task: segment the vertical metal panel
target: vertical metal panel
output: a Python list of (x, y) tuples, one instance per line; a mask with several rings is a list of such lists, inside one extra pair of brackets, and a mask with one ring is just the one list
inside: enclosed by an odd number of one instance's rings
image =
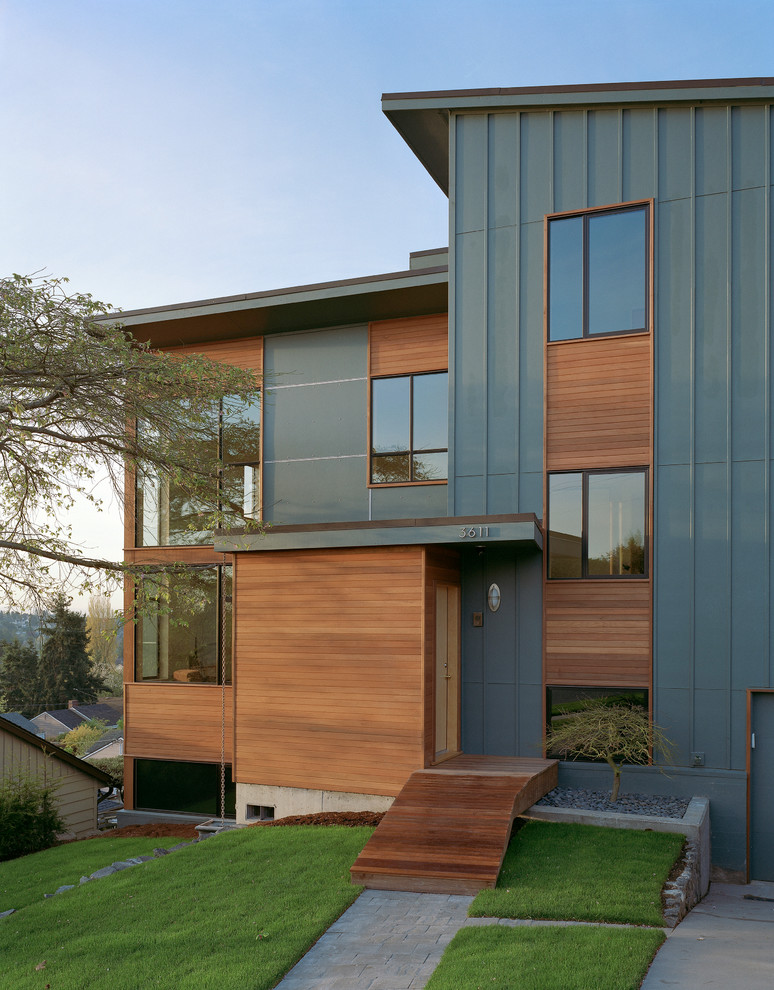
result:
[(516, 572), (516, 606), (519, 692), (517, 697), (518, 711), (518, 753), (525, 755), (540, 755), (539, 742), (544, 734), (543, 717), (542, 627), (542, 556), (539, 552), (518, 556)]
[(729, 743), (730, 713), (727, 692), (721, 689), (707, 690), (696, 688), (693, 705), (696, 713), (691, 745), (691, 752), (704, 752), (704, 765), (710, 767), (722, 767), (727, 764), (729, 757)]
[(585, 150), (586, 132), (585, 125), (586, 113), (581, 111), (555, 113), (553, 119), (553, 140), (554, 198), (553, 209), (558, 212), (586, 207), (586, 185)]
[(488, 197), (487, 210), (489, 227), (504, 227), (516, 224), (519, 219), (519, 208), (518, 185), (514, 180), (514, 173), (519, 154), (519, 118), (517, 114), (491, 114), (488, 119)]
[(692, 703), (692, 691), (688, 688), (669, 688), (658, 691), (658, 706), (654, 713), (654, 720), (664, 729), (667, 736), (676, 748), (675, 764), (686, 766), (690, 764), (690, 754), (692, 750), (692, 735), (690, 719), (686, 718), (686, 713), (690, 710)]
[(482, 499), (483, 488), (485, 480), (481, 474), (472, 476), (457, 475), (454, 481), (455, 515), (478, 515), (483, 514)]
[[(524, 224), (521, 229), (520, 264), (519, 362), (520, 374), (518, 386), (520, 409), (519, 438), (519, 471), (525, 472), (542, 470), (543, 452), (542, 432), (543, 428), (543, 221), (536, 223)], [(519, 507), (519, 511), (534, 511)]]
[(725, 460), (727, 443), (728, 389), (730, 369), (728, 359), (729, 327), (727, 317), (729, 291), (728, 266), (727, 196), (713, 195), (696, 199), (695, 286), (696, 308), (695, 312), (696, 330), (695, 456), (697, 461)]
[[(266, 398), (264, 409), (269, 426), (264, 437), (264, 460), (317, 459), (338, 456), (365, 455), (368, 448), (367, 425), (367, 380), (361, 379), (353, 381), (339, 381), (301, 386), (277, 387)], [(364, 474), (362, 482), (364, 487), (366, 479)]]
[(485, 686), (485, 709), (486, 713), (484, 729), (484, 753), (490, 755), (517, 755), (517, 729), (516, 725), (517, 689), (516, 684), (498, 684), (489, 682)]
[(691, 111), (685, 108), (671, 108), (658, 110), (658, 154), (659, 158), (658, 193), (661, 202), (688, 197), (692, 192), (692, 131), (690, 123)]
[[(492, 228), (489, 232), (489, 265), (487, 319), (487, 414), (486, 431), (488, 475), (516, 472), (518, 461), (518, 434), (520, 391), (517, 386), (518, 362), (518, 309), (519, 303), (518, 282), (518, 227)], [(488, 512), (496, 511), (489, 505)]]
[(358, 457), (325, 459), (270, 463), (264, 465), (264, 518), (276, 524), (304, 524), (366, 520), (368, 516), (368, 498), (366, 486), (367, 459), (365, 455)]
[(590, 111), (588, 117), (588, 206), (597, 206), (617, 202), (621, 200), (620, 182), (620, 112), (616, 110)]
[(553, 210), (552, 192), (551, 141), (551, 114), (539, 112), (521, 114), (520, 147), (521, 179), (520, 192), (520, 205), (522, 222), (542, 222), (543, 216)]
[(518, 487), (518, 477), (515, 473), (494, 475), (490, 473), (487, 480), (488, 487), (487, 496), (488, 513), (493, 514), (513, 513), (519, 504)]
[(441, 485), (415, 486), (371, 489), (371, 520), (411, 518), (422, 518), (443, 517), (447, 516), (447, 486)]
[[(485, 350), (486, 346), (486, 239), (482, 231), (458, 235), (456, 239), (456, 275), (454, 289), (455, 323), (455, 351), (453, 358), (455, 371), (454, 412), (454, 469), (456, 478), (479, 476), (479, 493), (475, 512), (482, 512), (484, 499), (483, 481), (486, 420)], [(455, 512), (472, 511), (470, 506), (464, 510), (455, 503)]]
[(765, 182), (766, 164), (766, 151), (764, 118), (767, 113), (767, 108), (759, 106), (735, 107), (731, 111), (733, 144), (732, 175), (733, 190), (762, 186)]
[[(695, 584), (696, 618), (694, 632), (694, 682), (697, 689), (726, 689), (728, 682), (728, 648), (731, 624), (731, 578), (728, 554), (728, 541), (730, 522), (730, 507), (728, 503), (728, 470), (725, 462), (697, 465), (695, 471)], [(724, 762), (707, 765), (724, 766)]]
[(542, 470), (536, 471), (521, 471), (519, 475), (519, 512), (533, 512), (540, 520), (543, 512), (543, 477)]
[(622, 178), (623, 183), (622, 194), (623, 202), (652, 197), (655, 193), (655, 149), (656, 111), (649, 109), (645, 110), (624, 110), (622, 120), (622, 145), (623, 149)]
[(690, 472), (687, 465), (663, 465), (657, 474), (656, 500), (658, 508), (658, 519), (654, 536), (657, 571), (654, 606), (658, 614), (656, 641), (654, 645), (654, 683), (657, 720), (661, 718), (660, 712), (663, 690), (690, 687), (693, 648), (690, 625), (684, 618), (690, 613), (693, 590), (693, 558), (691, 541), (693, 529)]
[(462, 749), (469, 753), (484, 753), (484, 627), (474, 627), (472, 623), (473, 612), (483, 612), (486, 607), (486, 595), (484, 587), (483, 558), (476, 553), (466, 553), (461, 560), (461, 641), (462, 675)]
[(656, 456), (659, 463), (685, 463), (690, 459), (692, 418), (691, 399), (692, 356), (691, 311), (693, 274), (691, 264), (691, 204), (689, 199), (663, 205), (659, 208), (656, 253), (656, 277), (658, 282), (656, 368), (656, 390), (658, 413), (656, 436)]
[(486, 207), (487, 145), (486, 132), (487, 116), (482, 114), (461, 114), (456, 117), (456, 140), (455, 175), (457, 190), (463, 193), (456, 198), (455, 232), (460, 233), (483, 230), (486, 224)]
[(733, 403), (732, 450), (734, 459), (759, 458), (765, 456), (766, 414), (765, 339), (766, 335), (765, 314), (767, 295), (765, 257), (765, 199), (763, 189), (739, 191), (733, 195), (732, 222), (733, 275), (732, 292), (732, 389)]
[(695, 115), (696, 187), (696, 196), (702, 196), (726, 192), (728, 185), (728, 109), (724, 107), (696, 108)]
[(756, 685), (763, 685), (768, 674), (768, 648), (765, 618), (768, 605), (768, 560), (770, 545), (761, 536), (766, 533), (765, 476), (764, 461), (734, 462), (732, 467), (731, 576), (733, 620), (732, 628), (731, 687), (739, 690)]
[[(747, 751), (747, 738), (746, 734), (747, 714), (747, 692), (743, 690), (735, 690), (730, 693), (730, 707), (729, 732), (730, 756), (729, 761), (732, 768), (745, 768)], [(741, 824), (744, 830), (744, 817), (740, 814), (737, 819), (737, 824)]]

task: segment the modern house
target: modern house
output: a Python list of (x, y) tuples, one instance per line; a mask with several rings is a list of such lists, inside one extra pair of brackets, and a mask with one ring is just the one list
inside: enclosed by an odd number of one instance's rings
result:
[[(413, 254), (407, 272), (131, 312), (122, 317), (138, 338), (163, 348), (189, 348), (272, 375), (252, 441), (225, 458), (243, 480), (245, 515), (270, 523), (265, 533), (192, 533), (164, 481), (143, 480), (126, 530), (127, 559), (209, 562), (210, 608), (184, 628), (144, 621), (125, 644), (126, 807), (135, 813), (216, 813), (221, 753), (226, 757), (231, 807), (239, 820), (327, 808), (386, 808), (414, 771), (462, 754), (535, 757), (553, 712), (586, 697), (621, 696), (646, 707), (677, 745), (676, 765), (664, 776), (657, 765), (626, 771), (624, 788), (710, 798), (713, 863), (723, 870), (774, 880), (774, 670), (772, 521), (772, 175), (774, 78), (393, 94), (383, 97), (384, 112), (449, 199), (450, 251)], [(561, 784), (606, 787), (605, 766), (567, 762), (560, 767)]]
[(65, 824), (67, 837), (81, 837), (97, 829), (97, 809), (99, 788), (110, 786), (112, 781), (109, 775), (28, 730), (16, 720), (0, 714), (0, 779), (22, 774), (37, 778), (54, 787), (57, 808)]

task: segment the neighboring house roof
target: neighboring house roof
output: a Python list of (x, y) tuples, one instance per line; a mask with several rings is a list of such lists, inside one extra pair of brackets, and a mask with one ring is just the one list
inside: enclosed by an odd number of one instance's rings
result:
[(71, 711), (76, 712), (86, 720), (99, 719), (106, 722), (109, 725), (114, 725), (123, 715), (123, 709), (122, 702), (117, 709), (115, 705), (110, 702), (114, 699), (106, 699), (105, 701), (93, 704), (78, 705), (73, 707)]
[(12, 722), (22, 728), (35, 735), (41, 735), (43, 734), (38, 732), (38, 728), (33, 722), (17, 712), (10, 712), (6, 713), (3, 713), (0, 717)]
[(62, 725), (62, 731), (68, 731), (76, 728), (84, 722), (87, 717), (80, 715), (76, 709), (59, 709), (61, 710), (45, 711), (40, 713), (31, 720), (34, 724), (39, 725), (38, 720), (45, 722), (51, 720), (55, 721)]
[(57, 759), (94, 778), (102, 785), (113, 783), (110, 775), (98, 769), (87, 762), (67, 752), (55, 744), (45, 740), (15, 723), (15, 721), (3, 718), (0, 722), (0, 731), (6, 732), (40, 749), (43, 753), (52, 758)]
[(118, 741), (123, 742), (123, 729), (114, 728), (109, 730), (98, 740), (89, 747), (84, 755), (84, 759), (90, 757), (96, 756), (100, 752)]

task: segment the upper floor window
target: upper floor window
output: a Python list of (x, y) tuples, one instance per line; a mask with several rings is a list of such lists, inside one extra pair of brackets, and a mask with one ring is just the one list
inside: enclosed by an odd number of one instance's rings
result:
[(260, 515), (260, 405), (258, 401), (248, 406), (235, 399), (226, 398), (213, 409), (211, 434), (202, 437), (200, 466), (204, 469), (211, 464), (213, 473), (212, 501), (208, 503), (194, 497), (172, 477), (138, 472), (136, 484), (136, 501), (135, 524), (137, 546), (191, 545), (213, 543), (213, 532), (206, 527), (214, 513), (221, 513), (222, 526), (239, 526), (246, 519), (258, 519)]
[(610, 471), (552, 472), (548, 477), (548, 578), (619, 578), (642, 577), (647, 576), (647, 472), (643, 470)]
[(439, 372), (372, 379), (371, 412), (370, 480), (372, 484), (405, 484), (446, 480), (448, 472), (448, 372)]
[(647, 206), (636, 206), (553, 218), (548, 220), (548, 340), (553, 341), (576, 339), (582, 337), (646, 331), (648, 324), (649, 271), (649, 210)]

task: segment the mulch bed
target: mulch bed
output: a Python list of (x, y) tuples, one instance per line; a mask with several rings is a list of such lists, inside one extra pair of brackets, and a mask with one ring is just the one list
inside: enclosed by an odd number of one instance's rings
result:
[[(290, 816), (272, 821), (250, 823), (254, 826), (331, 825), (351, 827), (363, 826), (376, 827), (383, 817), (383, 813), (367, 812), (324, 812), (306, 815)], [(140, 837), (159, 838), (172, 837), (191, 840), (199, 837), (194, 825), (178, 823), (153, 823), (141, 825), (132, 825), (93, 833), (85, 838), (112, 837), (125, 838)]]

